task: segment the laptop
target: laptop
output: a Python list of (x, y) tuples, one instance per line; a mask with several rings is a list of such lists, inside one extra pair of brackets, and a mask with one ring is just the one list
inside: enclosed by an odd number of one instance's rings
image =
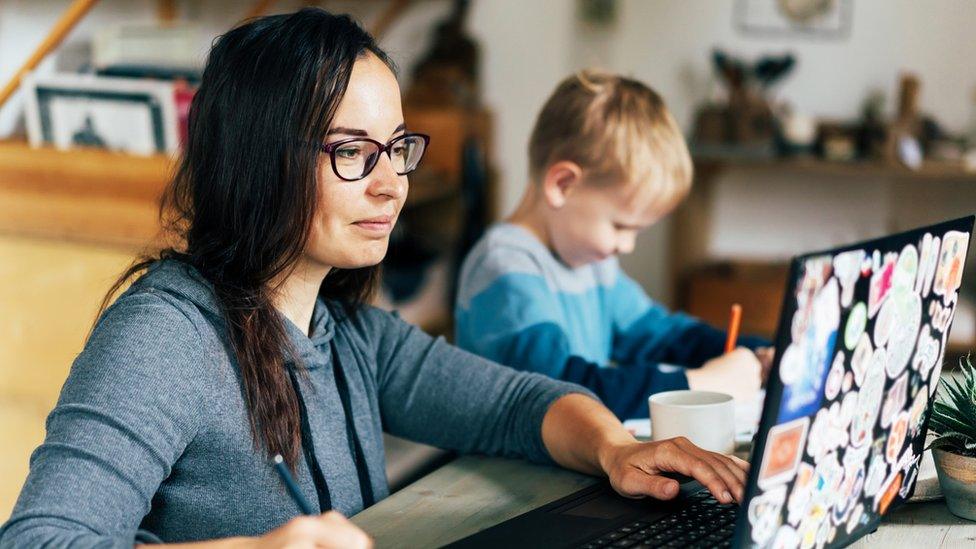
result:
[(975, 217), (971, 216), (852, 245), (799, 256), (792, 260), (775, 342), (776, 352), (753, 450), (744, 500), (741, 504), (720, 504), (698, 483), (685, 478), (678, 498), (665, 502), (650, 499), (632, 500), (616, 495), (606, 480), (456, 542), (449, 547), (788, 547), (842, 547), (875, 530), (883, 516), (911, 497), (922, 458), (930, 404), (935, 393), (956, 305)]

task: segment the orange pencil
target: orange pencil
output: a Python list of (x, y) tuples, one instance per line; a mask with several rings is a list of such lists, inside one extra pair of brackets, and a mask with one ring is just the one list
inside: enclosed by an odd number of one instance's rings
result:
[(740, 304), (733, 304), (731, 308), (731, 313), (725, 349), (725, 353), (732, 352), (735, 348), (738, 335), (741, 318), (742, 308)]

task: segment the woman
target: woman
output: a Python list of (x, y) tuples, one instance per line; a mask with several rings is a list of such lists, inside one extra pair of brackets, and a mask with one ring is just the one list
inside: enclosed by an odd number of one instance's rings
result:
[[(703, 451), (683, 440), (638, 444), (605, 407), (580, 388), (491, 364), (430, 337), (393, 316), (365, 305), (407, 191), (407, 176), (423, 155), (428, 138), (405, 129), (397, 84), (387, 57), (352, 20), (309, 8), (295, 14), (257, 19), (222, 36), (213, 48), (191, 110), (189, 141), (164, 207), (185, 246), (134, 266), (122, 279), (147, 271), (101, 315), (48, 420), (46, 440), (31, 457), (31, 472), (11, 518), (0, 534), (0, 546), (127, 546), (144, 541), (193, 542), (260, 547), (368, 545), (368, 537), (343, 518), (387, 496), (381, 431), (446, 448), (547, 461), (608, 478), (622, 495), (667, 498), (677, 494), (677, 483), (656, 474), (666, 470), (696, 476), (722, 501), (741, 498), (746, 466), (741, 460)], [(283, 455), (304, 494), (324, 514), (303, 518), (270, 464), (275, 454)]]

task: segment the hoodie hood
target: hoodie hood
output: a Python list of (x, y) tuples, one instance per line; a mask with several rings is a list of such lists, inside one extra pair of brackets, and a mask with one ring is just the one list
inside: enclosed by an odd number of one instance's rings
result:
[[(226, 322), (221, 308), (212, 284), (190, 264), (174, 259), (165, 259), (153, 263), (142, 277), (135, 282), (129, 291), (156, 291), (163, 292), (182, 302), (196, 307), (212, 322), (220, 328), (226, 340)], [(330, 357), (329, 346), (335, 334), (335, 322), (329, 306), (321, 298), (317, 298), (312, 317), (310, 333), (306, 333), (287, 318), (279, 314), (284, 324), (287, 335), (298, 355), (306, 368), (313, 369), (321, 367), (329, 363)], [(289, 358), (286, 362), (292, 367), (293, 361)]]

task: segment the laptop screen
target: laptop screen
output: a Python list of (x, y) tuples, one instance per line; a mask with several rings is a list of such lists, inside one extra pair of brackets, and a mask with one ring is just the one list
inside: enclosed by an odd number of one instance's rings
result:
[(912, 495), (924, 445), (928, 407), (936, 389), (955, 308), (974, 220), (972, 216), (846, 247), (794, 258), (776, 340), (776, 355), (768, 383), (760, 430), (754, 450), (745, 508), (734, 535), (738, 546), (789, 547), (819, 547), (844, 545), (874, 530), (883, 514)]

